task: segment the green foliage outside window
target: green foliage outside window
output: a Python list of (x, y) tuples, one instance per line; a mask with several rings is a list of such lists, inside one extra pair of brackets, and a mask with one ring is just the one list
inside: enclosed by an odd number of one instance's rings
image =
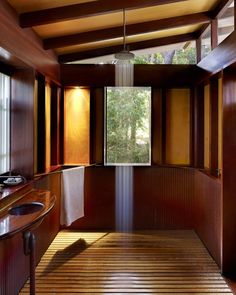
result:
[(185, 49), (180, 49), (167, 51), (159, 53), (148, 54), (140, 56), (135, 56), (134, 63), (137, 64), (195, 64), (196, 62), (196, 50), (193, 46), (189, 48)]
[(143, 88), (139, 87), (108, 87), (107, 90), (106, 117), (106, 164), (150, 164), (150, 118), (151, 88), (147, 87)]

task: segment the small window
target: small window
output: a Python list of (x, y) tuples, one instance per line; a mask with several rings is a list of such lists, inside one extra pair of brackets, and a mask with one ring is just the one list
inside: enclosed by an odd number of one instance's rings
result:
[(227, 8), (224, 13), (220, 17), (218, 20), (218, 42), (219, 44), (231, 34), (234, 30), (234, 0)]
[(0, 148), (0, 174), (4, 173), (9, 171), (10, 167), (10, 77), (0, 73), (0, 127), (0, 143), (1, 141)]
[(106, 90), (106, 109), (105, 132), (106, 136), (105, 147), (105, 161), (107, 165), (150, 165), (151, 159), (150, 153), (151, 145), (151, 87), (108, 87)]
[(211, 51), (212, 50), (211, 47), (211, 26), (209, 25), (203, 34), (202, 38), (201, 53), (201, 59), (202, 59), (208, 55)]

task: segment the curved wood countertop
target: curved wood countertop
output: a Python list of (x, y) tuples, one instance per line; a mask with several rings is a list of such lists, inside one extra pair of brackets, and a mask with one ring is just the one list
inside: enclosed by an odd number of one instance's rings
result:
[[(0, 219), (0, 240), (3, 239), (8, 238), (19, 232), (23, 232), (30, 229), (37, 225), (49, 212), (53, 207), (55, 203), (56, 199), (55, 195), (48, 191), (42, 190), (32, 190), (27, 193), (19, 200), (17, 201), (1, 214)], [(36, 212), (24, 215), (12, 215), (8, 212), (10, 208), (23, 204), (28, 203), (33, 202), (41, 202), (44, 206), (42, 209)]]

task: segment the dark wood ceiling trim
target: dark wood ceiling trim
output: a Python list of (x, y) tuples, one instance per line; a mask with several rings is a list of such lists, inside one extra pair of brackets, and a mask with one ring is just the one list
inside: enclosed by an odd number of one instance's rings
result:
[(94, 1), (86, 3), (76, 4), (67, 6), (59, 7), (24, 13), (20, 14), (19, 18), (21, 27), (30, 27), (39, 25), (43, 25), (55, 22), (64, 21), (98, 15), (120, 11), (124, 9), (128, 10), (131, 9), (143, 8), (151, 6), (161, 5), (173, 3), (177, 2), (188, 1), (186, 0), (129, 0), (102, 0), (98, 1)]
[(212, 18), (218, 18), (222, 16), (226, 11), (227, 10), (229, 5), (234, 1), (232, 0), (221, 0), (218, 6), (216, 6), (214, 10), (211, 13)]
[(209, 28), (210, 26), (210, 24), (203, 24), (201, 28), (200, 27), (200, 31), (199, 29), (197, 33), (196, 31), (196, 36), (197, 38), (201, 38), (206, 32)]
[[(209, 23), (211, 19), (210, 18), (207, 13), (197, 13), (195, 14), (187, 15), (169, 18), (158, 20), (140, 23), (128, 25), (126, 27), (126, 32), (127, 36), (140, 34), (144, 33), (148, 33), (165, 29), (177, 28), (178, 27), (190, 25), (199, 24)], [(44, 40), (44, 48), (47, 49), (58, 48), (68, 46), (81, 44), (89, 42), (93, 42), (110, 39), (122, 37), (123, 35), (123, 26), (93, 31), (70, 35), (52, 38)]]
[(212, 51), (203, 59), (201, 61), (198, 65), (201, 68), (213, 74), (219, 72), (223, 69), (234, 63), (236, 63), (236, 31), (232, 32), (227, 38)]
[[(196, 39), (196, 38), (195, 34), (191, 33), (187, 34), (185, 34), (173, 36), (154, 39), (143, 41), (131, 43), (127, 44), (127, 48), (128, 47), (130, 51), (143, 49), (172, 44), (190, 41)], [(96, 49), (66, 54), (58, 55), (58, 59), (60, 63), (72, 62), (73, 61), (86, 59), (113, 54), (115, 53), (123, 50), (123, 45), (115, 45), (117, 46), (113, 46)]]

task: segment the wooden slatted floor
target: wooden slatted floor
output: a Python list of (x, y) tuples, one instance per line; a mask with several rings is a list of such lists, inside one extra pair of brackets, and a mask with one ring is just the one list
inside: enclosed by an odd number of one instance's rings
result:
[[(217, 266), (193, 231), (162, 231), (126, 233), (108, 233), (104, 232), (88, 233), (72, 231), (61, 231), (46, 252), (36, 270), (36, 294), (114, 294), (186, 294), (233, 294), (221, 276)], [(29, 294), (29, 286), (28, 281), (20, 294)]]

